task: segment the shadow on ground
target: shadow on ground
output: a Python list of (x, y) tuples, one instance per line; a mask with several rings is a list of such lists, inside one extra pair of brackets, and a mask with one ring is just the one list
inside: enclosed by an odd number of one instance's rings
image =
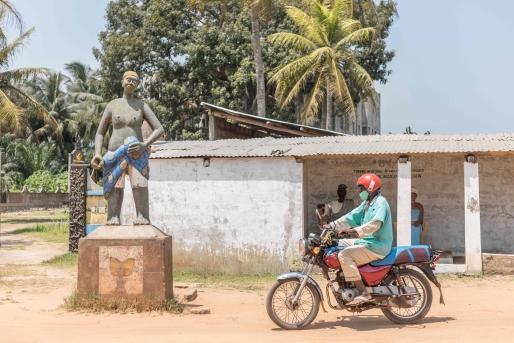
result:
[[(457, 319), (450, 317), (426, 317), (416, 324), (402, 325), (393, 323), (383, 316), (378, 316), (368, 315), (362, 316), (357, 317), (345, 316), (337, 317), (337, 320), (333, 321), (327, 321), (323, 320), (317, 321), (307, 327), (303, 330), (331, 329), (335, 329), (342, 326), (358, 331), (371, 331), (394, 328), (403, 329), (424, 329), (427, 324), (453, 321)], [(278, 328), (273, 328), (272, 331), (281, 331), (284, 329)]]

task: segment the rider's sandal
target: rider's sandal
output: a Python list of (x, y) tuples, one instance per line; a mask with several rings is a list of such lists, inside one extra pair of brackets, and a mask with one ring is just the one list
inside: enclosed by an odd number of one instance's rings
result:
[(370, 302), (373, 300), (367, 298), (363, 296), (357, 296), (354, 300), (347, 304), (351, 306), (359, 305), (365, 303)]

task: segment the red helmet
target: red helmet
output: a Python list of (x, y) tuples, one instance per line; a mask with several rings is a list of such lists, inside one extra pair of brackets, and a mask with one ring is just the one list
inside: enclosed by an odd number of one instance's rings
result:
[(363, 174), (357, 181), (357, 186), (361, 185), (365, 187), (368, 192), (370, 193), (380, 188), (381, 186), (381, 182), (377, 175), (373, 174)]

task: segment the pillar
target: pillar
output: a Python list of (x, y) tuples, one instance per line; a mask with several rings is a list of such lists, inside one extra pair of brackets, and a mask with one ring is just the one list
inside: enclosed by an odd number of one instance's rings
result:
[(84, 156), (78, 144), (76, 144), (75, 149), (70, 155), (70, 160), (74, 162), (70, 165), (69, 180), (70, 187), (69, 192), (69, 252), (78, 252), (78, 243), (79, 239), (85, 236), (86, 220), (86, 187), (87, 165), (84, 160)]
[(464, 201), (465, 207), (465, 247), (466, 269), (466, 273), (474, 274), (482, 270), (481, 234), (481, 225), (479, 193), (479, 176), (478, 163), (476, 157), (473, 155), (468, 155), (464, 164), (464, 183), (465, 197)]
[(209, 140), (213, 141), (218, 139), (218, 134), (217, 129), (218, 131), (218, 126), (217, 117), (213, 116), (209, 110), (208, 122), (209, 132)]
[(398, 177), (397, 182), (398, 186), (397, 195), (397, 246), (411, 246), (411, 163), (408, 159), (408, 157), (400, 157), (398, 161)]

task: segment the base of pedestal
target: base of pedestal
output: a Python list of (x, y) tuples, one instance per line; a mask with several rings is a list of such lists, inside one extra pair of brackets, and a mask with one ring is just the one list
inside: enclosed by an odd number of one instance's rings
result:
[(80, 295), (87, 295), (93, 293), (103, 296), (111, 296), (123, 298), (132, 298), (138, 296), (149, 297), (168, 298), (173, 296), (172, 259), (172, 237), (165, 234), (152, 225), (143, 225), (139, 226), (101, 226), (89, 235), (79, 240), (78, 255), (78, 279), (77, 290)]

